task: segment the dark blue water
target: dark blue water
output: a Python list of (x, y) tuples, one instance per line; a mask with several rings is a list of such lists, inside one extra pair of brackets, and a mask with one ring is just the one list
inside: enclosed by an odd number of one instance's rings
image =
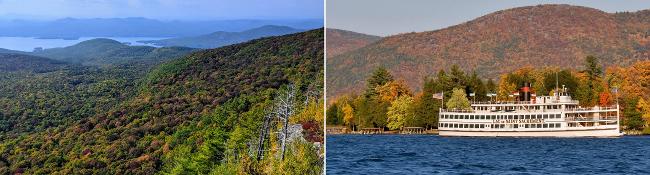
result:
[(485, 138), (463, 137), (442, 137), (431, 135), (327, 135), (327, 174), (650, 174), (650, 137), (644, 136), (629, 136), (618, 138)]

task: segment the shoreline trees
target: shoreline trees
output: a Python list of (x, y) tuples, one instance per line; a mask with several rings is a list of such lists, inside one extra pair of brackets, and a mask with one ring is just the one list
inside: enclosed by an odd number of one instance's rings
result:
[[(412, 93), (403, 81), (395, 80), (385, 68), (379, 68), (367, 79), (368, 85), (363, 95), (357, 96), (351, 94), (332, 102), (328, 107), (328, 125), (345, 125), (354, 130), (367, 127), (376, 127), (394, 130), (404, 127), (424, 127), (428, 129), (436, 128), (438, 120), (438, 114), (442, 104), (441, 100), (432, 98), (434, 94), (444, 92), (444, 101), (446, 108), (468, 109), (470, 100), (483, 101), (496, 100), (500, 101), (515, 100), (510, 96), (526, 83), (531, 83), (533, 92), (539, 96), (544, 95), (553, 95), (556, 87), (562, 88), (563, 86), (569, 90), (569, 94), (583, 106), (606, 106), (615, 105), (618, 100), (621, 107), (621, 121), (625, 130), (644, 130), (645, 134), (650, 134), (650, 93), (650, 76), (650, 61), (639, 62), (631, 66), (624, 68), (613, 66), (604, 70), (597, 57), (589, 56), (585, 58), (584, 68), (580, 70), (561, 69), (556, 67), (544, 67), (540, 68), (524, 67), (510, 73), (502, 74), (498, 80), (489, 79), (485, 80), (480, 78), (476, 72), (468, 74), (455, 65), (450, 68), (448, 73), (444, 70), (440, 70), (436, 76), (425, 78), (423, 88), (420, 92)], [(347, 115), (344, 122), (343, 106), (345, 106)], [(491, 93), (498, 93), (497, 97), (487, 97)], [(615, 89), (621, 89), (618, 94), (611, 92)], [(470, 93), (476, 95), (471, 98)]]

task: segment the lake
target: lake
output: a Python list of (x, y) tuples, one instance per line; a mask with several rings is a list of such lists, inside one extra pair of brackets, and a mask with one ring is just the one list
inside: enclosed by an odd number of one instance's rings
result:
[(327, 135), (327, 174), (650, 174), (650, 136), (629, 136), (618, 138), (500, 138), (450, 137), (442, 137), (434, 135)]
[(41, 39), (33, 37), (0, 37), (0, 48), (3, 48), (12, 50), (27, 51), (31, 52), (34, 48), (39, 47), (45, 48), (45, 49), (49, 48), (64, 47), (73, 45), (83, 41), (99, 38), (106, 38), (111, 39), (122, 42), (127, 42), (131, 45), (137, 45), (152, 46), (157, 47), (152, 44), (141, 43), (137, 41), (149, 40), (153, 40), (166, 39), (161, 37), (82, 37), (75, 40), (53, 39)]

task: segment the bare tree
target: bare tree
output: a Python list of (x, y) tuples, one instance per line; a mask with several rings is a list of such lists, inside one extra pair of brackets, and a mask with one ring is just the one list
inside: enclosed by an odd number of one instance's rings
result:
[(293, 115), (295, 111), (296, 88), (294, 84), (289, 84), (286, 90), (281, 91), (276, 99), (274, 113), (282, 124), (282, 130), (279, 134), (281, 143), (281, 157), (283, 161), (285, 153), (287, 143), (288, 131), (289, 117)]
[(264, 155), (264, 147), (265, 139), (268, 137), (270, 128), (271, 128), (271, 121), (273, 117), (273, 113), (267, 113), (264, 118), (264, 122), (261, 128), (260, 129), (260, 136), (258, 141), (257, 154), (257, 159), (258, 161), (263, 159)]

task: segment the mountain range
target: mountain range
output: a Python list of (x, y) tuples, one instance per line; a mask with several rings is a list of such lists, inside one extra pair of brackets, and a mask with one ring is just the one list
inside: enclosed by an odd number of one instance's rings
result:
[(322, 27), (323, 19), (307, 19), (265, 20), (250, 19), (234, 20), (177, 21), (167, 21), (137, 17), (130, 18), (67, 18), (50, 21), (17, 20), (7, 21), (0, 21), (0, 36), (15, 37), (63, 38), (65, 39), (83, 37), (184, 37), (200, 35), (216, 31), (221, 31), (236, 32), (266, 25), (280, 25), (300, 29), (312, 29)]
[(289, 27), (284, 26), (268, 25), (265, 26), (259, 27), (239, 32), (233, 32), (221, 31), (203, 35), (187, 37), (183, 37), (159, 40), (140, 41), (140, 42), (152, 44), (159, 46), (179, 46), (195, 48), (215, 48), (219, 47), (243, 42), (264, 37), (283, 35), (305, 31), (301, 29), (296, 29)]
[[(650, 56), (650, 10), (633, 12), (608, 13), (592, 8), (567, 5), (536, 5), (498, 11), (461, 24), (434, 31), (406, 33), (385, 37), (364, 47), (339, 55), (327, 60), (328, 88), (328, 97), (335, 97), (347, 93), (358, 92), (365, 87), (365, 80), (373, 70), (379, 67), (385, 67), (398, 79), (404, 79), (409, 86), (418, 90), (422, 87), (424, 78), (455, 65), (466, 71), (475, 71), (483, 78), (492, 78), (497, 79), (499, 74), (509, 72), (524, 66), (554, 66), (574, 69), (581, 68), (584, 58), (589, 55), (597, 56), (604, 65), (629, 65), (640, 60), (648, 60)], [(328, 35), (328, 42), (333, 40)]]

